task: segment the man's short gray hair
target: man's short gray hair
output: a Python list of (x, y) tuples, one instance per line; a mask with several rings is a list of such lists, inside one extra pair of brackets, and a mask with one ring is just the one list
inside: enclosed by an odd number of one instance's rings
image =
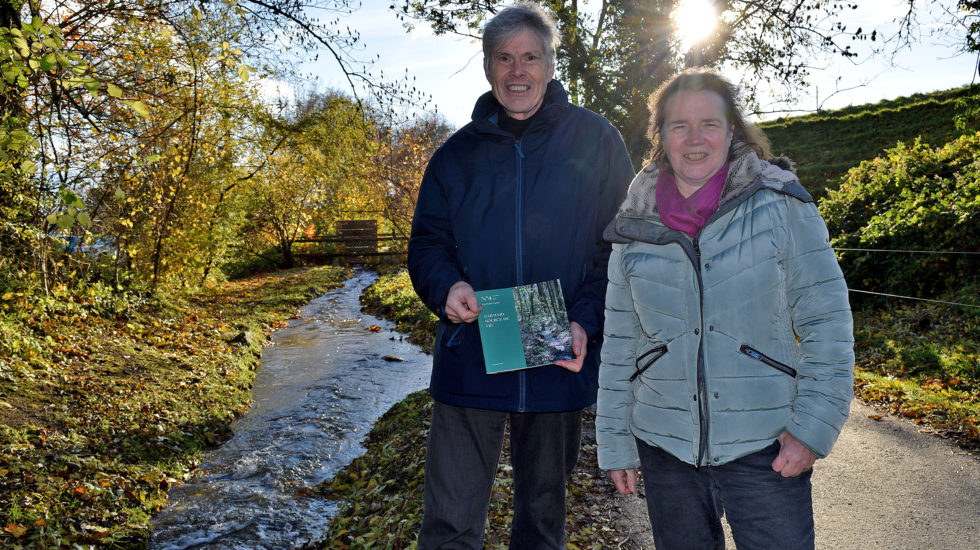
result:
[(498, 47), (526, 29), (530, 30), (540, 38), (545, 50), (545, 56), (550, 65), (554, 65), (556, 52), (561, 40), (557, 24), (553, 15), (538, 5), (529, 1), (521, 1), (503, 10), (496, 15), (485, 25), (482, 40), (485, 68), (489, 68), (493, 53)]

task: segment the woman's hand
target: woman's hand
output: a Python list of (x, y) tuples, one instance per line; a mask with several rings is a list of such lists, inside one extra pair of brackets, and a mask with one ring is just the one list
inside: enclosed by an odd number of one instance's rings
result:
[(636, 490), (637, 471), (633, 469), (627, 469), (625, 470), (609, 470), (608, 475), (615, 485), (617, 490), (621, 494), (633, 494)]
[(777, 438), (781, 445), (780, 452), (772, 464), (772, 469), (777, 472), (781, 473), (783, 477), (795, 477), (808, 470), (812, 467), (816, 460), (816, 456), (791, 435), (785, 431)]

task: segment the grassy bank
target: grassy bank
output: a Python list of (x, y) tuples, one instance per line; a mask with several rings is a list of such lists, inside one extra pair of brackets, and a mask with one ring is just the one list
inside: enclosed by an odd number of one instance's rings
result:
[[(950, 438), (967, 451), (980, 452), (978, 430), (980, 414), (980, 316), (973, 310), (953, 310), (941, 305), (913, 305), (855, 311), (857, 347), (856, 394), (878, 408), (882, 414), (894, 413), (933, 429), (937, 435)], [(338, 515), (331, 520), (329, 536), (321, 548), (412, 548), (421, 520), (424, 449), (431, 400), (425, 392), (417, 392), (388, 412), (367, 437), (367, 452), (317, 490), (324, 497), (342, 501)], [(631, 548), (623, 533), (609, 527), (614, 520), (609, 504), (613, 489), (596, 464), (594, 439), (585, 439), (580, 464), (570, 485), (568, 534), (569, 548)], [(396, 321), (401, 330), (411, 331), (421, 341), (433, 333), (435, 318), (417, 302), (405, 271), (385, 275), (363, 294), (364, 309)], [(489, 517), (488, 547), (506, 548), (509, 525), (510, 473), (507, 459), (500, 461)], [(592, 419), (587, 414), (586, 424), (589, 428)]]
[(857, 395), (885, 412), (901, 416), (953, 441), (967, 452), (980, 453), (980, 310), (932, 303), (900, 303), (891, 306), (857, 310), (855, 314), (856, 365), (855, 374), (855, 390)]
[(340, 268), (306, 268), (240, 280), (187, 297), (173, 296), (101, 307), (99, 298), (76, 298), (14, 304), (17, 297), (9, 296), (0, 324), (0, 489), (0, 544), (7, 548), (143, 548), (148, 537), (150, 516), (166, 505), (166, 490), (190, 477), (203, 452), (230, 436), (230, 423), (246, 410), (263, 340), (311, 298), (339, 285), (348, 275)]

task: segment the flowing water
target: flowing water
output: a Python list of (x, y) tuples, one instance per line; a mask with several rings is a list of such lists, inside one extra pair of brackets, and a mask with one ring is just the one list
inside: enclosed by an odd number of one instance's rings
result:
[[(253, 403), (247, 414), (233, 424), (234, 437), (206, 455), (200, 469), (209, 473), (170, 490), (168, 507), (153, 520), (151, 550), (212, 549), (290, 549), (320, 539), (336, 506), (328, 501), (298, 496), (303, 488), (318, 485), (364, 451), (361, 442), (377, 418), (404, 396), (427, 385), (432, 360), (413, 345), (401, 341), (392, 324), (359, 312), (359, 293), (377, 277), (371, 271), (359, 271), (343, 287), (314, 300), (300, 311), (300, 316), (272, 335), (272, 345), (266, 346), (253, 390)], [(370, 324), (382, 327), (381, 332), (368, 331)]]

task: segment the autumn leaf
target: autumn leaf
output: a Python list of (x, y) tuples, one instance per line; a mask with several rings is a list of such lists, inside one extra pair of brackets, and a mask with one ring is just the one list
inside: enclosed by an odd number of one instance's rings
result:
[(21, 537), (28, 532), (26, 528), (18, 524), (8, 524), (5, 530), (6, 532), (11, 534), (16, 537)]
[(379, 332), (381, 331), (381, 327), (377, 325), (372, 325), (366, 328), (366, 329), (372, 332)]
[(135, 112), (141, 116), (146, 119), (150, 118), (149, 110), (147, 108), (146, 104), (141, 101), (125, 100), (125, 103), (131, 107)]
[(100, 538), (106, 538), (109, 534), (109, 530), (101, 526), (88, 524), (83, 523), (81, 526), (83, 530), (91, 532), (95, 537)]

